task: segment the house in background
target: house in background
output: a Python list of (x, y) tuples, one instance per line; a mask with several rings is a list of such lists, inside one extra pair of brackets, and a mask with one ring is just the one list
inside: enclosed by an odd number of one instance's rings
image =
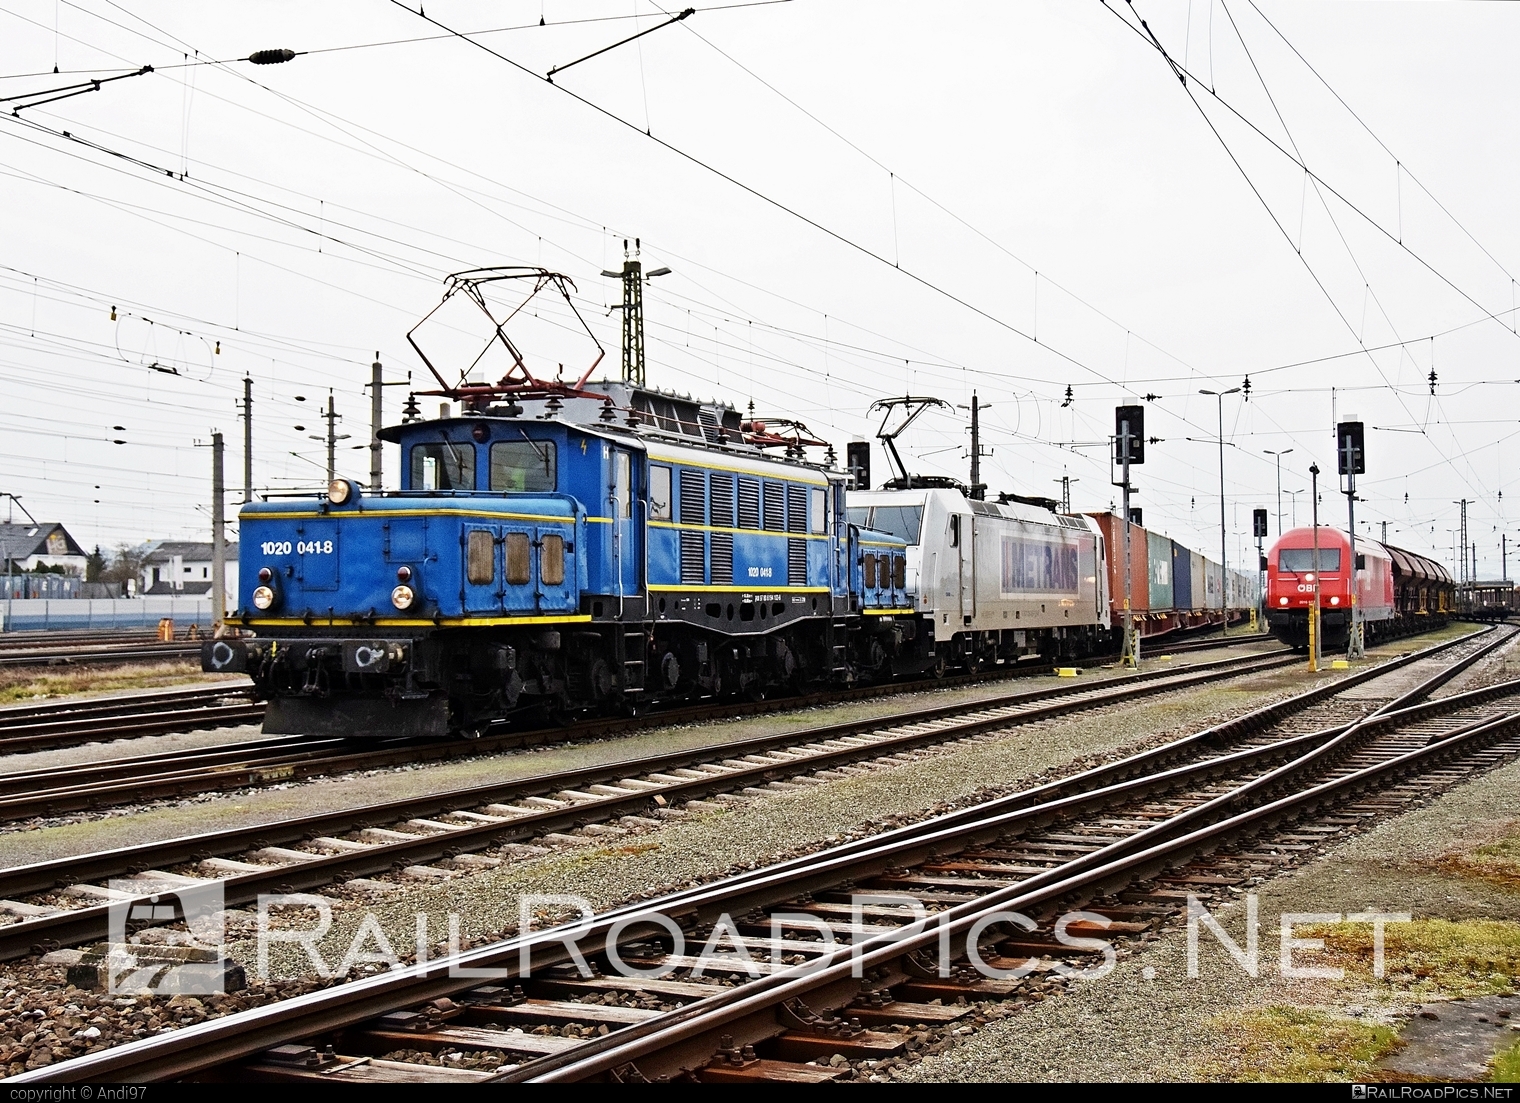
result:
[(35, 570), (39, 567), (63, 567), (68, 574), (82, 578), (86, 571), (87, 554), (67, 532), (61, 524), (55, 523), (22, 524), (6, 523), (0, 525), (0, 575), (4, 575), (8, 568), (15, 573)]
[[(144, 595), (196, 596), (209, 594), (212, 584), (213, 546), (211, 542), (174, 541), (160, 541), (152, 544), (140, 570), (138, 593)], [(238, 543), (229, 543), (225, 551), (226, 577), (225, 599), (229, 605), (235, 605), (238, 592)]]

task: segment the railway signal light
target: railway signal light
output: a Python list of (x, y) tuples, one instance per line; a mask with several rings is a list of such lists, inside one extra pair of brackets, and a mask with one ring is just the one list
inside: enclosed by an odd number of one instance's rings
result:
[(1253, 509), (1253, 535), (1257, 538), (1265, 538), (1268, 534), (1268, 514), (1266, 509), (1262, 508)]
[(868, 490), (871, 486), (871, 462), (869, 441), (852, 441), (846, 444), (847, 471), (853, 476), (853, 489)]
[(1366, 472), (1363, 423), (1359, 421), (1344, 421), (1337, 425), (1337, 449), (1339, 474), (1362, 474)]
[(1116, 441), (1115, 462), (1122, 465), (1125, 461), (1125, 438), (1128, 437), (1128, 462), (1132, 465), (1144, 464), (1144, 407), (1139, 405), (1116, 407), (1115, 436)]

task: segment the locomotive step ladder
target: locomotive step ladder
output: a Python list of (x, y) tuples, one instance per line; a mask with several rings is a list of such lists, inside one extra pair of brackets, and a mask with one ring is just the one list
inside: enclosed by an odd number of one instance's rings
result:
[[(851, 673), (847, 657), (847, 644), (840, 642), (833, 642), (831, 648), (831, 675), (848, 677)], [(837, 641), (845, 638), (848, 630), (848, 623), (841, 621), (832, 622), (831, 640)]]
[(640, 631), (624, 631), (622, 645), (623, 658), (622, 663), (624, 689), (629, 690), (641, 690), (645, 688), (646, 662), (643, 658), (627, 658), (629, 654), (644, 655), (647, 647), (646, 633)]

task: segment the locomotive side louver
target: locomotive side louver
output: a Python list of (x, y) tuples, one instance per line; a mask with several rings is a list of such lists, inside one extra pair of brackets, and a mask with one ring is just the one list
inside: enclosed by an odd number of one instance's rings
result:
[(798, 538), (787, 538), (787, 579), (788, 585), (805, 585), (807, 581), (806, 573), (807, 561), (807, 540)]
[(740, 528), (753, 529), (760, 529), (760, 489), (758, 480), (741, 477), (738, 481), (738, 520)]
[(716, 585), (728, 585), (733, 583), (733, 535), (729, 533), (713, 533), (710, 538), (710, 554), (711, 584)]
[(679, 535), (680, 541), (680, 577), (682, 584), (700, 585), (704, 583), (704, 534), (700, 532), (681, 531)]
[(682, 469), (679, 478), (680, 484), (679, 517), (681, 524), (701, 525), (706, 523), (705, 497), (705, 474), (700, 470)]
[[(734, 476), (714, 472), (710, 476), (710, 498), (711, 524), (715, 527), (732, 527), (734, 523)], [(729, 543), (731, 549), (731, 537)]]
[(786, 489), (787, 515), (787, 532), (807, 532), (807, 487), (795, 484), (787, 484)]
[(764, 484), (764, 528), (769, 531), (785, 531), (784, 512), (784, 496), (785, 484), (767, 480)]

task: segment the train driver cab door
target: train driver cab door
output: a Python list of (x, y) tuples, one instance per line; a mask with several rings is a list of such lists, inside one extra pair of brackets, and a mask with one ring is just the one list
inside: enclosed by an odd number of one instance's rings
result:
[(963, 624), (969, 624), (975, 614), (974, 531), (974, 515), (951, 512), (947, 524), (947, 542), (954, 569), (953, 578), (956, 594), (950, 596), (958, 603)]
[(638, 467), (631, 452), (613, 445), (610, 450), (610, 472), (608, 505), (612, 523), (613, 581), (613, 595), (619, 597), (636, 597), (642, 594), (644, 552), (641, 535), (645, 519), (643, 495), (636, 492), (635, 480)]

